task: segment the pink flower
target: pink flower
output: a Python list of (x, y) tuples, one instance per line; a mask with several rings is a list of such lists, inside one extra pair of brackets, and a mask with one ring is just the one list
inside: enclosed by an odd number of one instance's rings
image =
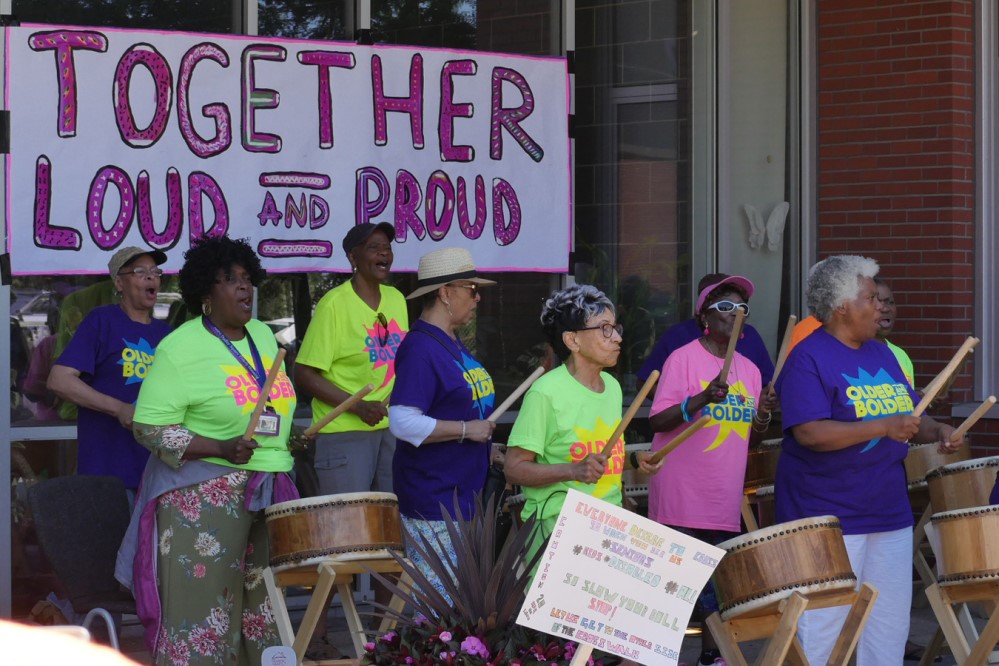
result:
[(371, 642), (367, 642), (364, 646), (364, 649), (369, 652), (374, 651), (376, 646), (375, 647), (375, 643)]
[(210, 656), (215, 654), (217, 649), (218, 637), (214, 630), (208, 627), (195, 627), (190, 633), (190, 637), (191, 643), (197, 653), (203, 656)]
[(203, 483), (201, 489), (208, 503), (216, 507), (223, 507), (229, 500), (230, 489), (226, 477), (219, 477)]
[(471, 655), (478, 655), (487, 660), (491, 656), (487, 647), (480, 639), (475, 636), (468, 636), (460, 645), (461, 650)]
[(194, 565), (193, 570), (193, 576), (196, 578), (201, 578), (205, 577), (206, 573), (206, 568), (203, 563), (199, 563)]
[(396, 638), (397, 634), (393, 631), (389, 631), (382, 636), (381, 639), (384, 642), (390, 642)]
[(262, 639), (267, 629), (267, 624), (262, 614), (258, 614), (248, 611), (244, 611), (242, 621), (242, 629), (243, 633), (248, 639), (256, 641)]
[(200, 505), (198, 497), (195, 493), (184, 493), (180, 501), (180, 512), (188, 521), (195, 522), (200, 518)]
[(451, 632), (446, 631), (442, 631), (439, 635), (439, 639), (443, 642), (448, 642), (452, 640), (452, 636)]

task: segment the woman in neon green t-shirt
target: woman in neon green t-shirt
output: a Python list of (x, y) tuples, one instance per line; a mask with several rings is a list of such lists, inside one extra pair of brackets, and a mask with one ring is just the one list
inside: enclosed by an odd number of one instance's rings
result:
[[(551, 295), (544, 304), (541, 316), (543, 330), (557, 353), (565, 362), (536, 381), (526, 395), (508, 441), (505, 468), (507, 481), (523, 486), (526, 501), (522, 516), (535, 516), (541, 524), (541, 538), (534, 540), (532, 554), (550, 534), (568, 489), (572, 488), (620, 506), (622, 502), (621, 476), (625, 466), (624, 442), (620, 439), (608, 456), (601, 450), (621, 420), (622, 394), (618, 381), (604, 370), (615, 365), (620, 353), (623, 327), (617, 323), (615, 308), (603, 292), (590, 285), (572, 285)], [(647, 473), (654, 473), (662, 464), (649, 465), (649, 452), (638, 452), (632, 461)]]
[(262, 650), (280, 642), (262, 575), (270, 554), (263, 510), (270, 504), (298, 497), (289, 475), (293, 462), (287, 447), (296, 401), (293, 385), (282, 368), (266, 398), (266, 408), (251, 440), (243, 437), (278, 349), (271, 329), (251, 317), (253, 289), (266, 274), (249, 244), (224, 237), (200, 239), (187, 253), (180, 274), (181, 291), (188, 309), (202, 313), (163, 339), (140, 391), (134, 418), (136, 439), (153, 452), (143, 477), (137, 508), (119, 558), (116, 575), (133, 589), (155, 664), (173, 664), (181, 656), (187, 664), (260, 664)]

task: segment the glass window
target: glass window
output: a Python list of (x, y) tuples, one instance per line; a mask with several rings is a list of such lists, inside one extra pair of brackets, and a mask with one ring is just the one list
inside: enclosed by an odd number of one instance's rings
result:
[(316, 39), (347, 40), (352, 32), (347, 4), (347, 0), (258, 0), (258, 34), (262, 36)]
[(690, 204), (690, 101), (687, 93), (691, 73), (680, 64), (689, 61), (690, 16), (679, 2), (668, 0), (651, 0), (644, 2), (609, 4), (581, 1), (577, 8), (576, 127), (576, 253), (575, 276), (577, 281), (595, 283), (618, 304), (618, 319), (625, 327), (623, 353), (616, 370), (627, 394), (635, 387), (634, 375), (656, 340), (668, 326), (689, 316), (691, 215)]
[(234, 17), (234, 4), (232, 0), (159, 0), (152, 2), (148, 0), (106, 0), (99, 2), (95, 0), (12, 0), (12, 12), (21, 22), (51, 23), (90, 26), (114, 26), (140, 29), (179, 30), (198, 32), (232, 33), (236, 24)]

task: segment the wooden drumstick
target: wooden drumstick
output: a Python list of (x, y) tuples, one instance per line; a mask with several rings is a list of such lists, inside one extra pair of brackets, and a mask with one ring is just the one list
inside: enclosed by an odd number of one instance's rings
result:
[(687, 428), (678, 434), (675, 438), (653, 454), (648, 461), (651, 464), (656, 464), (690, 437), (703, 427), (711, 420), (711, 416), (706, 414), (690, 424)]
[(659, 370), (653, 370), (641, 388), (627, 411), (618, 426), (614, 431), (602, 450), (602, 455), (610, 455), (617, 441), (622, 435), (624, 431), (639, 409), (648, 394), (657, 381), (660, 375)]
[(304, 435), (308, 437), (312, 437), (324, 427), (365, 397), (374, 390), (373, 385), (369, 383), (352, 395), (340, 403), (331, 411), (318, 421), (310, 426), (304, 431)]
[(727, 384), (727, 379), (732, 362), (734, 358), (735, 349), (742, 330), (744, 319), (744, 314), (742, 308), (737, 308), (735, 321), (729, 341), (724, 363), (723, 368), (719, 376)]
[(797, 319), (795, 315), (790, 315), (788, 321), (779, 351), (775, 368), (771, 381), (769, 385), (771, 386), (775, 385), (779, 374), (786, 360), (793, 332)]
[(280, 348), (268, 373), (264, 384), (258, 397), (256, 405), (251, 415), (249, 423), (243, 437), (244, 440), (250, 440), (256, 429), (260, 417), (265, 407), (272, 387), (282, 366), (286, 353), (285, 348)]
[(512, 405), (545, 371), (544, 366), (538, 366), (511, 394), (486, 420), (495, 423), (503, 413), (509, 409)]
[(990, 395), (975, 411), (962, 422), (954, 432), (951, 438), (952, 442), (955, 439), (960, 440), (975, 423), (990, 410), (997, 400), (994, 395)]
[(953, 372), (963, 359), (965, 354), (973, 352), (973, 348), (978, 344), (979, 339), (973, 336), (969, 336), (955, 355), (956, 363), (952, 359), (953, 367), (949, 364), (938, 375), (933, 378), (923, 391), (924, 395), (930, 392), (933, 387), (938, 386), (937, 392), (951, 380)]
[(950, 376), (964, 359), (966, 355), (979, 341), (977, 337), (969, 336), (964, 342), (947, 365), (935, 379), (928, 385), (922, 398), (912, 413), (913, 416), (920, 416), (935, 398), (945, 383), (944, 379)]

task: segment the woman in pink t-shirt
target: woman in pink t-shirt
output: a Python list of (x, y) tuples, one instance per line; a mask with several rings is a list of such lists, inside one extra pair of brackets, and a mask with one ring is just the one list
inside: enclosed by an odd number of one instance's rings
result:
[[(750, 439), (759, 437), (769, 423), (777, 401), (772, 390), (761, 400), (762, 389), (760, 372), (754, 363), (736, 351), (727, 378), (721, 375), (737, 308), (749, 315), (748, 300), (754, 290), (753, 284), (742, 276), (730, 276), (703, 288), (698, 297), (695, 315), (704, 332), (703, 336), (673, 352), (665, 361), (651, 410), (650, 423), (655, 434), (652, 445), (653, 451), (660, 449), (704, 414), (712, 417), (708, 424), (669, 455), (661, 472), (650, 480), (649, 518), (709, 543), (716, 544), (735, 536), (740, 530), (741, 501)], [(701, 664), (710, 664), (721, 658), (713, 638), (706, 628), (702, 638)], [(717, 609), (717, 601), (709, 583), (698, 603), (706, 616)]]

